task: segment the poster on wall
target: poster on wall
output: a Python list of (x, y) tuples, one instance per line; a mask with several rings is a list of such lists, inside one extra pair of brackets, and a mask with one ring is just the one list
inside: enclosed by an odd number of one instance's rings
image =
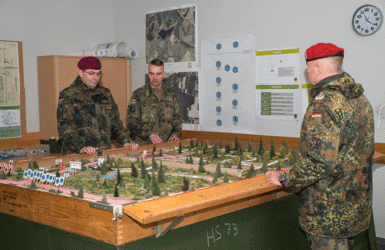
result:
[(14, 42), (8, 42), (0, 41), (0, 139), (21, 137), (20, 103), (20, 77), (19, 66), (18, 43)]
[(255, 85), (255, 37), (251, 34), (240, 35), (203, 39), (201, 41), (201, 87), (202, 91), (200, 96), (202, 105), (202, 118), (201, 125), (204, 131), (222, 132), (243, 133), (253, 134), (255, 123), (254, 117), (255, 97), (254, 91)]
[(299, 80), (299, 48), (290, 48), (286, 49), (260, 50), (256, 50), (256, 108), (256, 119), (266, 119), (289, 120), (293, 120), (297, 121), (302, 118), (301, 113), (301, 96)]
[(197, 68), (197, 4), (186, 5), (159, 10), (146, 13), (146, 65), (154, 59), (159, 59), (164, 62), (166, 71), (182, 71), (185, 69)]

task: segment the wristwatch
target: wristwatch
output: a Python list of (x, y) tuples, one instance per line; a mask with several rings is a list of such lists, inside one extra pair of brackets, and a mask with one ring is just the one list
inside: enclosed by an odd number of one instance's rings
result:
[(282, 183), (286, 178), (286, 173), (282, 173), (278, 176), (278, 180), (283, 186), (283, 183)]

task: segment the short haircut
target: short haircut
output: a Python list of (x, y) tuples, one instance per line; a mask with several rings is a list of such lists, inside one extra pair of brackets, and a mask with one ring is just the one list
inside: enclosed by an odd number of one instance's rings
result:
[(160, 66), (164, 66), (163, 60), (162, 62), (160, 59), (156, 59), (152, 60), (149, 64), (149, 65)]

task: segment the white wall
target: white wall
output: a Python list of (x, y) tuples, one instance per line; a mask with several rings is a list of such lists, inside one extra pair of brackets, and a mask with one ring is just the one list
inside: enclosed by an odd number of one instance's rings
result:
[(0, 40), (6, 40), (19, 41), (23, 42), (24, 70), (24, 80), (26, 96), (26, 100), (27, 132), (39, 132), (39, 103), (37, 75), (37, 56), (52, 55), (66, 55), (72, 51), (87, 50), (99, 43), (108, 42), (114, 39), (112, 0), (35, 0), (31, 1), (19, 0), (2, 0), (0, 3)]
[[(145, 60), (145, 12), (194, 3), (198, 3), (198, 44), (201, 38), (205, 38), (244, 34), (255, 34), (257, 41), (257, 49), (281, 48), (299, 46), (300, 50), (300, 55), (304, 55), (304, 51), (312, 45), (321, 42), (330, 42), (345, 48), (345, 55), (344, 70), (364, 86), (366, 95), (370, 100), (375, 111), (375, 119), (377, 125), (378, 112), (381, 105), (385, 100), (385, 26), (373, 36), (363, 37), (356, 34), (353, 30), (351, 25), (353, 14), (358, 7), (364, 4), (372, 4), (382, 9), (385, 15), (385, 1), (375, 0), (341, 0), (337, 1), (323, 0), (236, 0), (232, 1), (220, 0), (181, 0), (134, 1), (114, 0), (114, 24), (116, 41), (125, 41), (139, 53), (138, 57), (132, 61), (132, 91), (144, 84)], [(385, 214), (382, 210), (385, 206), (385, 195), (382, 191), (385, 187), (384, 181), (385, 168), (380, 164), (375, 164), (373, 168), (374, 202), (374, 215), (377, 237), (385, 238)], [(266, 135), (299, 137), (300, 122), (275, 121), (259, 120), (257, 134)], [(385, 143), (385, 120), (381, 120), (381, 126), (376, 130), (375, 141)], [(303, 73), (301, 84), (306, 82), (305, 72), (306, 68), (305, 60), (302, 56), (300, 66)]]

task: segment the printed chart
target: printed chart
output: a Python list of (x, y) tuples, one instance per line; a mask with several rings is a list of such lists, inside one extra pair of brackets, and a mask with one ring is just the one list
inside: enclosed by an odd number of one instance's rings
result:
[(254, 53), (255, 43), (255, 39), (254, 35), (239, 35), (226, 37), (207, 39), (202, 39), (201, 64), (201, 91), (200, 97), (202, 105), (202, 129), (205, 131), (243, 133), (254, 133), (254, 116), (255, 98), (253, 90), (255, 85), (255, 58)]

